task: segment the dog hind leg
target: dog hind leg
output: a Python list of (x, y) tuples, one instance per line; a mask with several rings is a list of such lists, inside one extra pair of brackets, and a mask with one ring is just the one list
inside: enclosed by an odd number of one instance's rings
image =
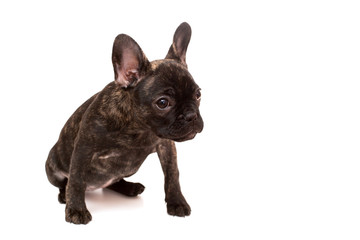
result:
[(122, 179), (118, 182), (114, 183), (106, 188), (122, 194), (132, 197), (136, 196), (140, 194), (144, 191), (145, 187), (141, 184), (140, 183), (136, 183), (128, 182), (123, 179)]

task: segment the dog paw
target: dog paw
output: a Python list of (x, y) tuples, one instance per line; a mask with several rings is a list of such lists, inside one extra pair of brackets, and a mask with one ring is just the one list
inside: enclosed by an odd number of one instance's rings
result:
[(79, 224), (86, 224), (92, 220), (92, 217), (90, 213), (87, 209), (80, 210), (67, 207), (65, 212), (66, 214), (66, 221), (70, 223)]
[(126, 194), (127, 196), (131, 196), (131, 197), (139, 195), (143, 192), (145, 188), (142, 184), (138, 183), (133, 183), (128, 189), (127, 193)]
[(191, 208), (190, 207), (186, 202), (187, 201), (184, 201), (180, 203), (167, 203), (167, 211), (169, 215), (182, 217), (189, 216), (191, 212)]
[(128, 182), (122, 179), (122, 180), (107, 187), (109, 189), (125, 195), (130, 197), (134, 197), (140, 194), (144, 191), (145, 187), (141, 184), (140, 183), (136, 183)]

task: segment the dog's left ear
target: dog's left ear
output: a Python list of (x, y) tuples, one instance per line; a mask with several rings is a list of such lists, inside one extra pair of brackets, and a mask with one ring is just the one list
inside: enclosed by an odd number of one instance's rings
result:
[(146, 73), (150, 65), (148, 60), (138, 44), (129, 36), (125, 34), (121, 34), (116, 37), (113, 45), (112, 60), (114, 69), (115, 79), (117, 84), (124, 88), (135, 86), (138, 82)]
[(176, 60), (181, 63), (187, 67), (186, 60), (186, 53), (188, 45), (190, 41), (191, 35), (191, 28), (189, 24), (185, 22), (181, 23), (175, 32), (173, 39), (173, 43), (170, 48), (166, 57), (166, 59), (171, 59)]

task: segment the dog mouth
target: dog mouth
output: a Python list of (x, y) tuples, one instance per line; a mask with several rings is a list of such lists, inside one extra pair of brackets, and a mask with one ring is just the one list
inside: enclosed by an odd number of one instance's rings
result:
[(199, 126), (193, 126), (188, 129), (188, 131), (183, 131), (186, 133), (182, 134), (171, 134), (172, 136), (168, 138), (177, 142), (181, 142), (193, 139), (197, 134), (198, 133), (202, 132), (203, 126), (203, 125)]
[(200, 117), (200, 121), (193, 122), (190, 124), (181, 126), (181, 124), (177, 125), (173, 125), (168, 128), (164, 129), (166, 131), (160, 132), (157, 133), (158, 137), (163, 138), (169, 139), (177, 142), (181, 142), (190, 140), (194, 138), (197, 134), (198, 133), (202, 132), (203, 128), (203, 123), (201, 118)]
[(187, 134), (180, 137), (175, 137), (170, 139), (178, 142), (181, 142), (193, 139), (196, 135), (197, 133), (196, 131), (192, 131)]
[(169, 134), (162, 135), (164, 134), (159, 134), (158, 137), (172, 140), (177, 142), (181, 142), (193, 139), (196, 135), (198, 132), (194, 130), (192, 130), (184, 134), (176, 134), (167, 135)]

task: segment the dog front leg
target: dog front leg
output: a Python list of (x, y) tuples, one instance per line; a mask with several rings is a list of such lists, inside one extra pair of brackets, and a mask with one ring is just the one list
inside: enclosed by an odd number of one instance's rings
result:
[(76, 144), (71, 159), (69, 178), (67, 185), (66, 192), (66, 204), (65, 217), (66, 221), (71, 223), (78, 224), (86, 224), (91, 221), (92, 217), (89, 211), (87, 210), (85, 202), (85, 198), (86, 184), (84, 180), (85, 167), (89, 165), (84, 162), (91, 158), (86, 154), (86, 150), (83, 146), (81, 150)]
[(177, 156), (175, 144), (172, 140), (165, 140), (157, 146), (157, 153), (159, 157), (164, 174), (165, 180), (165, 200), (167, 203), (167, 211), (169, 215), (180, 216), (186, 216), (190, 215), (191, 209), (189, 205), (182, 194), (179, 182), (179, 173), (177, 163)]

